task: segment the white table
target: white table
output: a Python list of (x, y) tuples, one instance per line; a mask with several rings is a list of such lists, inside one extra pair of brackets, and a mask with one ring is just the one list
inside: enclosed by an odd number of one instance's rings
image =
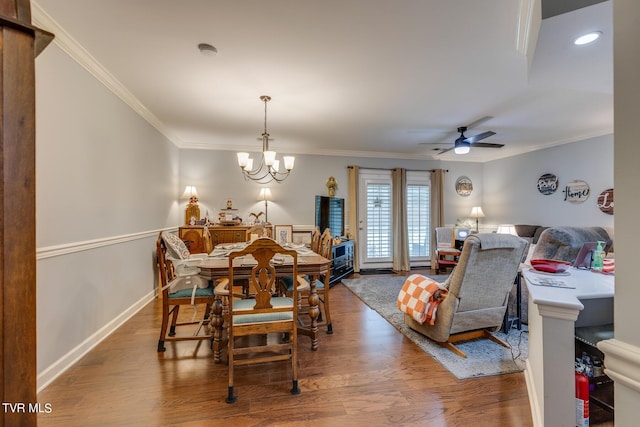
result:
[(556, 276), (576, 289), (571, 289), (537, 286), (532, 284), (535, 279), (543, 276), (524, 267), (523, 276), (529, 291), (529, 355), (525, 372), (534, 425), (541, 426), (575, 426), (575, 400), (574, 367), (575, 356), (574, 335), (576, 325), (583, 326), (613, 323), (614, 277), (585, 270), (569, 269), (570, 276)]

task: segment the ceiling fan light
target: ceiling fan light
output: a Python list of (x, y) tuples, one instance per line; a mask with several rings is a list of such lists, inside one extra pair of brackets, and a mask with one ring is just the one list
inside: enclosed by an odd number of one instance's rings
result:
[(466, 141), (462, 136), (455, 141), (454, 149), (454, 153), (457, 154), (465, 154), (469, 153), (470, 149), (470, 143)]

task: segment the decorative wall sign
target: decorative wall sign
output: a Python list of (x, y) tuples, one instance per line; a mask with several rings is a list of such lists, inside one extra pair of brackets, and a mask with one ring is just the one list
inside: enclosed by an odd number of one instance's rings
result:
[(464, 197), (468, 196), (472, 193), (473, 189), (473, 185), (471, 179), (465, 176), (461, 176), (456, 180), (455, 187), (457, 194)]
[(603, 191), (598, 197), (597, 201), (597, 205), (600, 210), (605, 213), (610, 215), (614, 215), (614, 189), (612, 188)]
[(556, 175), (550, 173), (546, 173), (539, 177), (537, 184), (537, 187), (540, 193), (544, 195), (549, 195), (555, 193), (558, 187), (558, 179)]
[(590, 188), (588, 184), (584, 181), (580, 180), (574, 180), (567, 183), (564, 190), (565, 196), (564, 200), (573, 203), (582, 203), (588, 199), (590, 192)]

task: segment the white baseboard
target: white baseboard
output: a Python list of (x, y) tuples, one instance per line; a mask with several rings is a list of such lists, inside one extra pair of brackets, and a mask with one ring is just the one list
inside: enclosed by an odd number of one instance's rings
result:
[(116, 330), (130, 318), (156, 297), (156, 293), (154, 289), (107, 324), (55, 362), (37, 375), (37, 392), (44, 390), (48, 385), (90, 351), (113, 332)]
[(524, 369), (525, 378), (529, 399), (532, 418), (533, 424), (534, 427), (544, 427), (544, 425), (541, 417), (542, 415), (540, 405), (537, 398), (537, 394), (535, 388), (535, 383), (533, 379), (533, 372), (528, 359), (525, 362), (525, 371)]

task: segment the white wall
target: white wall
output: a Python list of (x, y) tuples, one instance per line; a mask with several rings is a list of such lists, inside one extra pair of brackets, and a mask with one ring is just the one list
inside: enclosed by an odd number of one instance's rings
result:
[[(605, 190), (614, 187), (613, 166), (613, 135), (608, 135), (577, 142), (558, 146), (484, 164), (483, 211), (487, 216), (486, 220), (498, 224), (503, 223), (553, 225), (599, 226), (612, 228), (614, 216), (603, 213), (596, 205), (598, 195)], [(578, 179), (589, 183), (591, 194), (585, 202), (577, 204), (564, 201), (564, 188), (567, 182)], [(545, 173), (553, 173), (559, 178), (559, 188), (552, 195), (543, 195), (536, 187), (538, 178)]]
[[(179, 165), (177, 148), (53, 43), (36, 59), (36, 204), (37, 276), (37, 362), (39, 388), (99, 340), (109, 327), (120, 322), (152, 297), (155, 288), (154, 247), (158, 229), (177, 225), (180, 212), (177, 203)], [(155, 351), (155, 344), (148, 350)]]

